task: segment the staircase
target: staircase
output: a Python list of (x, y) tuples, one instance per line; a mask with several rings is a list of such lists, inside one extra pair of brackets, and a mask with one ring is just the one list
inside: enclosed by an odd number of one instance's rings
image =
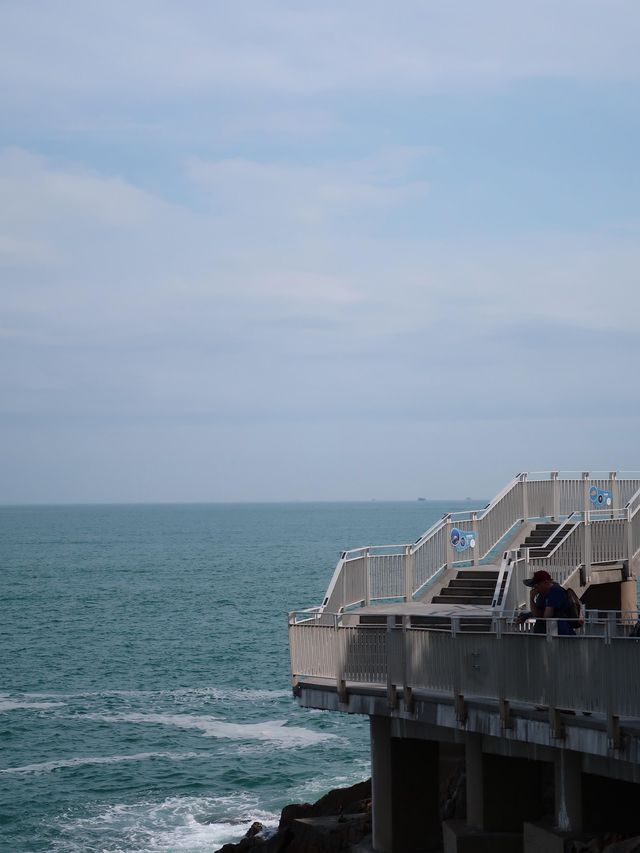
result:
[(462, 604), (482, 606), (491, 606), (499, 572), (495, 570), (484, 569), (482, 570), (460, 570), (452, 580), (432, 599), (432, 603), (449, 604)]
[[(567, 532), (566, 528), (559, 524), (549, 523), (540, 523), (530, 532), (519, 548), (530, 548), (530, 557), (547, 557), (560, 541)], [(546, 547), (542, 547), (549, 538), (550, 540)]]

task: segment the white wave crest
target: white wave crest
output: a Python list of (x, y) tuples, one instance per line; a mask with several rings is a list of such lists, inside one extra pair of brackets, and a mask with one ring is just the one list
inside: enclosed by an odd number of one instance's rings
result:
[(38, 692), (22, 694), (27, 699), (63, 699), (67, 700), (76, 699), (108, 697), (139, 698), (147, 699), (151, 697), (172, 698), (182, 699), (191, 697), (209, 699), (216, 701), (267, 701), (282, 698), (288, 698), (291, 694), (290, 690), (284, 689), (232, 688), (212, 687), (195, 687), (160, 690), (116, 690), (57, 692)]
[(18, 710), (46, 710), (65, 706), (65, 702), (53, 701), (35, 701), (27, 699), (14, 699), (7, 697), (0, 697), (0, 713), (3, 713)]
[(86, 714), (78, 718), (115, 723), (122, 722), (174, 726), (179, 728), (201, 730), (206, 737), (225, 738), (235, 740), (256, 740), (269, 741), (284, 747), (306, 746), (327, 740), (336, 739), (336, 735), (288, 725), (286, 720), (273, 720), (252, 724), (232, 723), (223, 721), (211, 716), (194, 715), (145, 713), (130, 712), (109, 715), (103, 714)]
[(179, 753), (175, 752), (148, 752), (126, 755), (121, 755), (86, 757), (76, 757), (68, 759), (62, 759), (10, 768), (0, 769), (0, 774), (32, 774), (47, 773), (62, 768), (92, 765), (110, 764), (133, 761), (144, 761), (156, 758), (168, 759), (178, 761), (198, 757), (202, 757), (202, 753), (192, 752)]
[(107, 841), (110, 849), (126, 849), (127, 853), (207, 853), (228, 842), (240, 840), (254, 821), (260, 821), (268, 832), (274, 831), (278, 824), (278, 815), (258, 809), (255, 798), (247, 794), (239, 793), (232, 796), (215, 798), (199, 797), (173, 797), (160, 802), (142, 802), (131, 804), (118, 804), (107, 807), (103, 812), (87, 817), (68, 820), (58, 828), (63, 837), (52, 848), (58, 853), (84, 853), (88, 849), (103, 849)]

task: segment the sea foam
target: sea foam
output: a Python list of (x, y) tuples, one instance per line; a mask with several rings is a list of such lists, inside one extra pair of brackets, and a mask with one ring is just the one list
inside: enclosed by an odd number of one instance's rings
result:
[(35, 701), (31, 699), (16, 699), (5, 696), (0, 696), (0, 713), (3, 713), (18, 710), (48, 710), (53, 708), (64, 707), (65, 703), (57, 701)]
[(87, 757), (76, 757), (68, 759), (62, 759), (10, 768), (0, 769), (0, 774), (34, 774), (51, 772), (63, 768), (108, 764), (112, 764), (131, 761), (142, 761), (159, 758), (179, 761), (202, 757), (202, 753), (192, 752), (147, 752), (138, 754)]
[[(83, 853), (90, 844), (90, 849), (104, 849), (105, 840), (109, 839), (109, 849), (125, 850), (130, 853), (208, 853), (227, 842), (241, 839), (255, 820), (261, 822), (268, 833), (276, 830), (279, 816), (256, 808), (255, 797), (239, 792), (228, 797), (172, 797), (160, 802), (143, 801), (131, 804), (115, 804), (92, 815), (60, 821), (58, 828), (62, 836), (54, 845), (53, 850), (57, 853)], [(121, 848), (118, 838), (127, 846)]]
[(206, 737), (223, 738), (237, 740), (256, 740), (269, 741), (283, 747), (294, 747), (305, 746), (337, 738), (333, 734), (315, 731), (300, 727), (288, 726), (286, 720), (269, 720), (251, 724), (225, 722), (212, 716), (129, 712), (131, 713), (101, 714), (87, 713), (77, 719), (89, 719), (101, 722), (153, 724), (200, 730)]

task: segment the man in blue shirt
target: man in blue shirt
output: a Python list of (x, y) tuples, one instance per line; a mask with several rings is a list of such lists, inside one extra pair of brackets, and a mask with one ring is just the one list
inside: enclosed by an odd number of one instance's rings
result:
[(543, 570), (539, 570), (530, 578), (524, 580), (524, 584), (534, 590), (536, 594), (541, 597), (541, 613), (534, 615), (540, 615), (546, 619), (557, 618), (558, 635), (574, 635), (575, 632), (569, 621), (557, 617), (569, 616), (569, 599), (568, 594), (562, 586), (553, 581), (549, 573)]

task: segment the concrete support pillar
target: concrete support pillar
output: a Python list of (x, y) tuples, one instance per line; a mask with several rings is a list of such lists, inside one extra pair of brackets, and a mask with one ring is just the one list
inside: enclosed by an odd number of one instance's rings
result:
[(441, 827), (439, 809), (440, 777), (439, 766), (439, 744), (433, 741), (391, 737), (391, 721), (389, 717), (370, 716), (372, 770), (372, 842), (375, 853), (409, 853), (423, 849), (426, 843), (436, 843), (440, 841)]
[(392, 778), (390, 718), (385, 716), (370, 716), (371, 756), (372, 782), (372, 841), (374, 850), (378, 853), (392, 853)]
[(465, 745), (466, 783), (467, 823), (471, 826), (483, 828), (484, 824), (484, 789), (482, 767), (482, 735), (468, 732)]
[(467, 809), (467, 824), (486, 832), (521, 832), (523, 821), (537, 818), (540, 805), (540, 778), (541, 766), (538, 762), (483, 753), (482, 748), (482, 736), (475, 733), (468, 733), (465, 742)]
[(557, 828), (564, 832), (580, 832), (582, 828), (582, 779), (581, 754), (571, 750), (560, 749), (556, 751), (555, 762), (555, 815)]
[(392, 853), (411, 853), (433, 847), (441, 842), (441, 827), (439, 803), (440, 783), (439, 760), (439, 744), (435, 741), (399, 738), (393, 738), (392, 744)]
[(634, 614), (638, 609), (637, 597), (638, 593), (637, 586), (637, 580), (634, 578), (624, 581), (620, 585), (621, 601), (620, 610), (628, 615), (622, 617), (623, 622), (635, 622)]

